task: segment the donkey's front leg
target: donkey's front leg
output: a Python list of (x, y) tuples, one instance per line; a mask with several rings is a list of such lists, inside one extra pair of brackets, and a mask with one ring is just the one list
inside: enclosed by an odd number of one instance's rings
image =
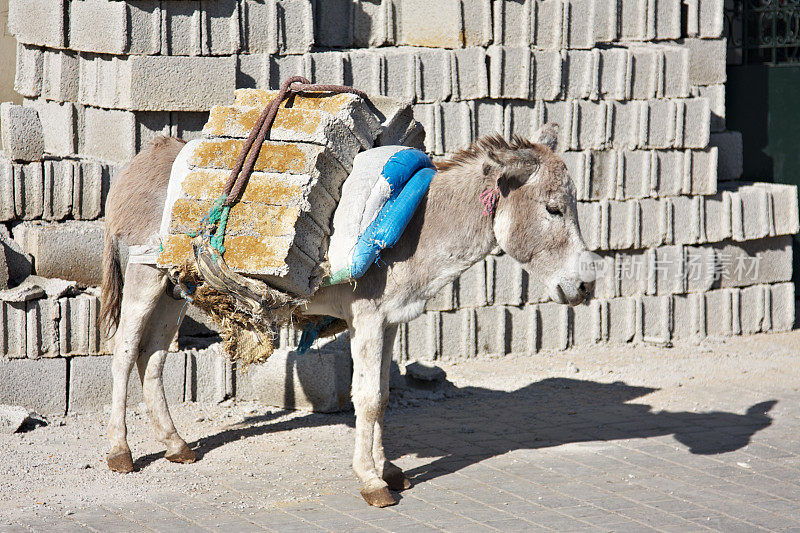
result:
[(383, 339), (381, 367), (381, 406), (375, 424), (372, 450), (374, 463), (378, 472), (391, 490), (400, 491), (410, 488), (411, 483), (400, 468), (388, 461), (385, 455), (383, 444), (383, 430), (385, 410), (388, 404), (391, 365), (393, 348), (398, 326), (394, 324), (386, 327)]
[(372, 308), (360, 313), (355, 313), (351, 325), (351, 349), (353, 364), (352, 398), (356, 414), (356, 437), (353, 461), (353, 469), (363, 484), (361, 494), (370, 505), (381, 507), (396, 504), (395, 500), (377, 469), (373, 456), (373, 445), (376, 423), (383, 410), (383, 397), (388, 398), (388, 381), (384, 392), (381, 376), (385, 319)]

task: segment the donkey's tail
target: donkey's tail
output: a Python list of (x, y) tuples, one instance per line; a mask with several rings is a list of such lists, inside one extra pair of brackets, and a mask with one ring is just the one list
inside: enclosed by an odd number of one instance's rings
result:
[(123, 281), (118, 243), (118, 238), (106, 229), (102, 266), (102, 285), (101, 298), (102, 302), (100, 316), (100, 320), (107, 339), (113, 336), (119, 324)]

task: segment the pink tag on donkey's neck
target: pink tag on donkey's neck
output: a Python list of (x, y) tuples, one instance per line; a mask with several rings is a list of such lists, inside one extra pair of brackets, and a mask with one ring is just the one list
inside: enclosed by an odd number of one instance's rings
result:
[(492, 214), (494, 210), (500, 194), (499, 188), (496, 185), (488, 188), (482, 192), (479, 198), (484, 207), (483, 216), (488, 216)]

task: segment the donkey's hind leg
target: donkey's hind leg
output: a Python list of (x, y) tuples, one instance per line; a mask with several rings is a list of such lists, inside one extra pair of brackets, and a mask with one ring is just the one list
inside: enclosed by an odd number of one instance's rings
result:
[(190, 463), (195, 461), (195, 454), (177, 433), (166, 400), (162, 375), (170, 344), (175, 336), (182, 318), (182, 309), (185, 302), (176, 300), (163, 292), (161, 297), (147, 324), (147, 334), (142, 343), (137, 363), (147, 410), (157, 440), (166, 446), (165, 458), (173, 462)]
[(127, 473), (133, 470), (132, 456), (127, 441), (126, 415), (127, 389), (130, 372), (139, 354), (139, 347), (149, 319), (161, 298), (166, 286), (166, 277), (158, 270), (149, 266), (138, 264), (130, 264), (126, 270), (121, 306), (120, 323), (114, 339), (114, 350), (112, 366), (112, 408), (108, 428), (108, 437), (112, 448), (107, 457), (107, 462), (110, 469), (119, 472)]

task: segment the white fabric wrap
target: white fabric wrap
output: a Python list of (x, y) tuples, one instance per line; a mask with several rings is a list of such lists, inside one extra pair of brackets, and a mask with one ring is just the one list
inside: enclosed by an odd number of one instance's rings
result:
[(172, 166), (165, 204), (159, 234), (164, 237), (168, 236), (174, 204), (182, 195), (182, 184), (187, 175), (191, 172), (192, 168), (188, 162), (189, 158), (196, 147), (202, 140), (196, 139), (189, 142), (181, 149)]
[(383, 146), (361, 152), (354, 158), (352, 170), (342, 187), (341, 197), (334, 213), (332, 231), (329, 244), (328, 257), (331, 273), (350, 266), (352, 253), (360, 236), (374, 220), (390, 195), (389, 185), (382, 177), (384, 165), (396, 153), (409, 147), (403, 146)]

